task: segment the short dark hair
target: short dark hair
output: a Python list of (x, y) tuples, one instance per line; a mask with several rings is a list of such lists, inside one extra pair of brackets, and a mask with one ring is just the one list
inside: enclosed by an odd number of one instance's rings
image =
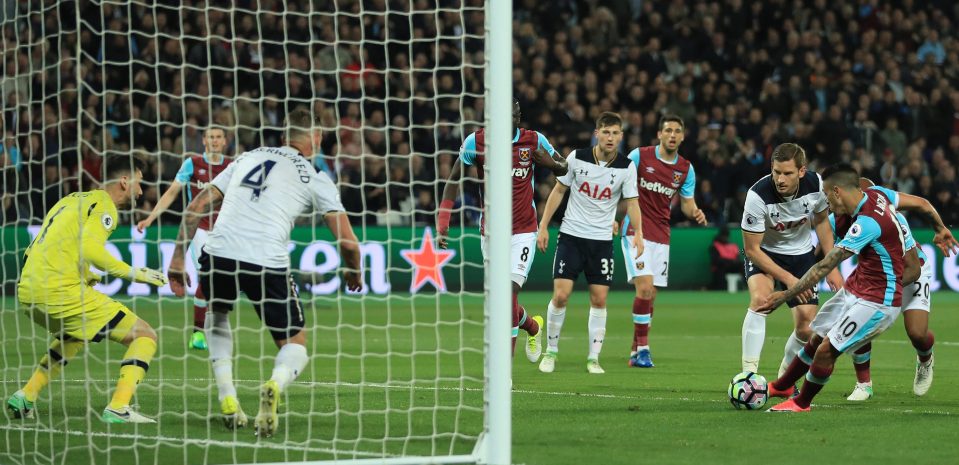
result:
[(842, 188), (853, 189), (860, 187), (860, 175), (852, 165), (845, 163), (840, 163), (827, 167), (821, 174), (823, 180)]
[(658, 127), (661, 132), (664, 128), (666, 123), (669, 122), (677, 122), (685, 132), (685, 125), (683, 119), (679, 116), (675, 114), (665, 114), (660, 118)]
[(618, 113), (606, 111), (600, 114), (596, 121), (596, 129), (600, 129), (604, 127), (613, 126), (618, 126), (623, 127), (623, 119)]
[(315, 117), (311, 111), (304, 109), (296, 109), (289, 113), (285, 120), (286, 133), (287, 135), (286, 140), (290, 141), (304, 136), (308, 136), (312, 133), (313, 129), (320, 127), (321, 123), (319, 117)]
[(225, 138), (229, 134), (227, 130), (224, 126), (216, 125), (212, 125), (208, 127), (207, 127), (205, 131), (204, 130), (205, 135), (209, 134), (210, 131), (217, 130), (222, 131)]
[(777, 146), (772, 153), (772, 160), (776, 162), (783, 162), (793, 160), (798, 168), (804, 167), (807, 163), (806, 154), (803, 148), (797, 144), (793, 143), (784, 143)]
[(122, 153), (107, 153), (104, 157), (103, 165), (104, 175), (104, 182), (118, 178), (125, 175), (133, 175), (137, 170), (142, 172), (145, 168), (144, 162), (138, 158), (130, 154)]

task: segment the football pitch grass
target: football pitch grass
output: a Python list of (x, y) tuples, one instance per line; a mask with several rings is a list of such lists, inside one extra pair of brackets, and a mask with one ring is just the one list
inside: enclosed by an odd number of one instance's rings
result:
[[(235, 433), (225, 430), (216, 417), (219, 410), (206, 353), (186, 350), (192, 313), (183, 300), (139, 298), (132, 305), (138, 314), (159, 329), (160, 347), (135, 401), (142, 413), (160, 420), (158, 425), (104, 425), (97, 419), (112, 392), (123, 347), (105, 342), (87, 348), (40, 397), (35, 420), (4, 419), (0, 428), (0, 464), (66, 463), (155, 464), (243, 463), (380, 457), (385, 455), (469, 453), (482, 424), (482, 313), (480, 297), (455, 297), (428, 296), (323, 300), (307, 305), (312, 364), (288, 390), (281, 403), (280, 430), (274, 438), (255, 439), (251, 426)], [(935, 381), (928, 395), (917, 399), (911, 392), (916, 357), (899, 321), (874, 344), (872, 366), (876, 397), (861, 404), (844, 400), (856, 382), (848, 355), (843, 358), (809, 414), (778, 414), (734, 410), (725, 397), (726, 384), (740, 369), (740, 332), (748, 295), (690, 291), (662, 292), (657, 299), (651, 342), (656, 369), (630, 369), (626, 363), (632, 332), (630, 291), (610, 293), (607, 335), (601, 359), (606, 375), (589, 375), (585, 371), (587, 302), (584, 291), (573, 294), (567, 313), (556, 371), (546, 376), (525, 359), (521, 333), (513, 369), (513, 463), (552, 465), (594, 463), (772, 463), (821, 458), (833, 463), (954, 463), (957, 452), (959, 349), (957, 294), (947, 291), (934, 294), (931, 327), (937, 333)], [(257, 410), (257, 387), (270, 375), (276, 350), (248, 303), (242, 303), (233, 317), (238, 322), (235, 378), (241, 404), (252, 420)], [(1, 316), (4, 400), (28, 378), (49, 340), (6, 298)], [(760, 374), (774, 378), (792, 322), (787, 308), (781, 308), (770, 317)], [(543, 313), (549, 294), (527, 291), (520, 300), (532, 314)], [(434, 430), (443, 434), (432, 440), (427, 436)]]

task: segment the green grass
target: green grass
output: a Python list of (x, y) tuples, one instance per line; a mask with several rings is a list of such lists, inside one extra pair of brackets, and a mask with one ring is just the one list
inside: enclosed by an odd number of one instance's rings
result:
[[(381, 457), (385, 455), (469, 453), (482, 426), (482, 312), (479, 298), (421, 296), (314, 301), (308, 309), (311, 366), (287, 392), (281, 410), (281, 430), (275, 438), (256, 440), (251, 429), (229, 432), (214, 418), (219, 406), (205, 353), (185, 350), (192, 312), (178, 299), (139, 299), (131, 303), (136, 312), (160, 330), (160, 351), (135, 399), (143, 413), (158, 418), (159, 425), (103, 425), (97, 418), (112, 392), (123, 348), (110, 342), (92, 346), (66, 368), (64, 376), (41, 394), (36, 421), (0, 420), (0, 463), (164, 463), (239, 463)], [(739, 371), (741, 324), (747, 296), (741, 293), (663, 292), (658, 298), (651, 340), (656, 369), (628, 369), (626, 359), (632, 332), (629, 291), (610, 295), (608, 331), (602, 361), (607, 374), (598, 376), (585, 373), (587, 307), (584, 293), (577, 294), (569, 306), (556, 373), (543, 375), (522, 355), (522, 334), (513, 371), (513, 458), (516, 463), (559, 465), (591, 463), (766, 463), (812, 453), (836, 463), (952, 463), (959, 449), (955, 441), (959, 396), (955, 389), (959, 343), (952, 332), (959, 320), (953, 311), (959, 296), (948, 291), (935, 294), (931, 326), (937, 333), (935, 384), (927, 396), (917, 399), (911, 392), (915, 355), (899, 322), (874, 345), (872, 361), (876, 398), (857, 405), (844, 400), (856, 381), (848, 357), (843, 358), (809, 415), (779, 415), (734, 410), (724, 396), (729, 377)], [(236, 377), (241, 403), (251, 418), (257, 412), (256, 389), (270, 374), (276, 349), (246, 302), (233, 313), (238, 345)], [(3, 396), (8, 396), (25, 381), (48, 343), (45, 337), (7, 298), (0, 319)], [(766, 375), (775, 374), (791, 324), (787, 309), (770, 316), (762, 368)], [(527, 309), (543, 309), (549, 294), (529, 292), (520, 296)]]

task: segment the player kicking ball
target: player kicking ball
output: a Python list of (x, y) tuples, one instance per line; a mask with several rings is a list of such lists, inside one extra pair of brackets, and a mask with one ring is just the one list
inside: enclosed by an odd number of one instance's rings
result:
[[(934, 356), (933, 358), (934, 335), (928, 327), (931, 305), (930, 287), (933, 275), (933, 261), (929, 259), (915, 241), (906, 219), (899, 211), (909, 211), (921, 214), (932, 224), (936, 234), (933, 241), (946, 257), (956, 252), (957, 243), (951, 232), (943, 223), (936, 209), (925, 199), (874, 185), (872, 181), (866, 178), (860, 178), (861, 189), (876, 190), (884, 194), (897, 210), (896, 215), (904, 230), (904, 243), (907, 250), (915, 248), (921, 267), (920, 276), (916, 281), (903, 289), (902, 311), (905, 330), (917, 354), (917, 360), (913, 386), (914, 395), (923, 396), (928, 392), (933, 380)], [(871, 362), (871, 343), (867, 343), (852, 354), (857, 380), (856, 386), (847, 399), (851, 401), (864, 401), (870, 399), (874, 394), (870, 368)], [(841, 236), (847, 233), (852, 223), (848, 215), (830, 215), (830, 221), (836, 234)]]
[(861, 190), (858, 172), (846, 164), (839, 164), (823, 172), (824, 190), (830, 210), (837, 215), (849, 215), (852, 223), (842, 240), (789, 289), (771, 294), (756, 310), (767, 314), (787, 300), (814, 286), (840, 263), (853, 255), (858, 255), (858, 266), (846, 281), (845, 286), (822, 307), (811, 324), (814, 334), (792, 361), (784, 374), (767, 385), (770, 397), (788, 397), (795, 394), (795, 382), (805, 374), (806, 379), (797, 395), (769, 409), (774, 412), (808, 412), (812, 401), (825, 385), (833, 371), (836, 359), (843, 353), (853, 352), (881, 334), (894, 322), (901, 312), (903, 282), (910, 283), (919, 278), (918, 256), (912, 251), (906, 255), (903, 230), (896, 215), (895, 208), (887, 197), (877, 190)]
[(549, 241), (548, 225), (567, 191), (570, 192), (569, 202), (560, 228), (553, 268), (554, 290), (547, 312), (547, 351), (539, 365), (539, 370), (545, 373), (554, 372), (558, 354), (558, 344), (565, 316), (567, 303), (576, 279), (583, 272), (589, 286), (590, 307), (588, 320), (589, 348), (586, 367), (590, 374), (601, 374), (605, 372), (598, 361), (605, 336), (607, 315), (606, 303), (609, 287), (613, 279), (614, 262), (612, 245), (613, 223), (620, 200), (626, 202), (628, 216), (636, 230), (633, 246), (637, 257), (643, 252), (641, 213), (638, 199), (636, 166), (618, 150), (623, 137), (621, 117), (617, 113), (603, 112), (596, 121), (597, 145), (587, 149), (576, 149), (568, 155), (569, 170), (566, 175), (559, 177), (547, 200), (537, 237), (537, 245), (540, 251), (545, 251)]
[(34, 373), (25, 385), (7, 400), (7, 407), (15, 418), (34, 418), (35, 404), (41, 390), (89, 343), (97, 343), (105, 338), (128, 347), (120, 363), (119, 379), (111, 401), (102, 412), (101, 420), (107, 423), (156, 423), (131, 408), (130, 403), (139, 383), (143, 380), (157, 348), (157, 335), (151, 326), (123, 305), (93, 288), (101, 276), (90, 271), (90, 265), (113, 276), (159, 287), (167, 284), (162, 272), (146, 268), (135, 268), (113, 257), (105, 248), (105, 243), (117, 228), (118, 208), (132, 208), (141, 193), (142, 162), (125, 155), (108, 155), (104, 163), (104, 189), (71, 194), (57, 202), (45, 217), (39, 233), (25, 253), (26, 259), (17, 288), (17, 298), (35, 323), (47, 330), (54, 338)]
[[(511, 252), (512, 308), (512, 342), (514, 351), (519, 329), (523, 329), (527, 334), (526, 355), (531, 364), (538, 361), (542, 351), (541, 333), (543, 324), (542, 316), (529, 317), (524, 307), (518, 303), (518, 295), (527, 278), (534, 259), (537, 224), (533, 193), (533, 178), (535, 165), (548, 168), (558, 177), (567, 173), (567, 163), (554, 149), (545, 136), (538, 132), (518, 127), (521, 117), (519, 102), (514, 100), (512, 114), (514, 133), (512, 148), (512, 162), (513, 220)], [(484, 177), (485, 151), (485, 131), (481, 128), (466, 138), (461, 147), (459, 157), (453, 167), (444, 189), (437, 220), (438, 246), (444, 249), (448, 247), (448, 234), (451, 215), (465, 166), (476, 166), (480, 179)], [(488, 245), (484, 221), (481, 225), (481, 249), (485, 260)]]

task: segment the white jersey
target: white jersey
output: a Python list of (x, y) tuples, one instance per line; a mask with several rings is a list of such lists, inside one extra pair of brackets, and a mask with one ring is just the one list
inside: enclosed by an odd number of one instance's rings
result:
[(822, 190), (822, 180), (818, 174), (809, 170), (800, 181), (798, 191), (792, 200), (787, 200), (780, 196), (770, 174), (755, 183), (749, 190), (746, 197), (741, 227), (744, 232), (765, 233), (761, 243), (762, 250), (785, 255), (799, 255), (811, 251), (813, 247), (809, 231), (812, 217), (828, 208), (826, 197)]
[(211, 182), (223, 193), (224, 199), (216, 222), (204, 249), (210, 255), (237, 260), (270, 268), (288, 268), (290, 263), (287, 246), (296, 217), (310, 209), (322, 213), (344, 210), (336, 187), (325, 173), (317, 171), (309, 160), (291, 147), (262, 147), (242, 154)]
[(569, 200), (560, 229), (561, 233), (587, 239), (612, 240), (612, 224), (615, 218), (618, 202), (623, 198), (635, 198), (639, 195), (637, 185), (637, 171), (632, 161), (623, 154), (618, 154), (616, 158), (600, 165), (595, 158), (592, 149), (579, 149), (572, 152), (567, 158), (568, 164), (568, 173), (558, 178), (557, 181), (570, 188)]

